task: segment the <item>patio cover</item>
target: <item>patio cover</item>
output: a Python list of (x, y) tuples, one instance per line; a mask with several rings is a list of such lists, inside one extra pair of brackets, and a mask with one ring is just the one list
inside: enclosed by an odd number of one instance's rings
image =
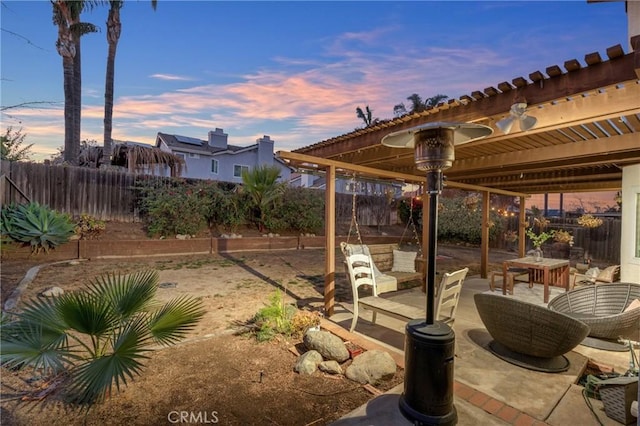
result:
[[(336, 169), (358, 168), (369, 176), (388, 177), (390, 172), (402, 175), (402, 180), (409, 181), (413, 175), (421, 183), (424, 174), (415, 167), (413, 150), (381, 146), (380, 140), (389, 133), (431, 122), (467, 122), (487, 125), (494, 130), (492, 136), (457, 147), (453, 166), (445, 171), (448, 185), (478, 190), (484, 194), (483, 209), (488, 208), (488, 193), (492, 192), (524, 197), (528, 194), (620, 190), (622, 186), (622, 166), (640, 163), (640, 35), (631, 39), (632, 51), (625, 54), (621, 44), (608, 48), (604, 60), (598, 52), (586, 54), (582, 65), (577, 59), (568, 59), (562, 66), (552, 65), (529, 74), (528, 79), (521, 76), (449, 101), (421, 113), (408, 114), (295, 150), (291, 153), (281, 152), (280, 156), (293, 166), (302, 169), (326, 170), (329, 178), (335, 177)], [(537, 125), (524, 133), (516, 124), (508, 135), (496, 128), (496, 122), (508, 116), (510, 107), (516, 102), (527, 102), (528, 114), (537, 118)], [(486, 276), (488, 245), (488, 231), (483, 230), (482, 273)], [(524, 249), (524, 230), (521, 224), (520, 252)], [(335, 189), (327, 178), (327, 198)], [(336, 220), (327, 209), (327, 225)], [(332, 282), (332, 269), (327, 271), (327, 283)]]

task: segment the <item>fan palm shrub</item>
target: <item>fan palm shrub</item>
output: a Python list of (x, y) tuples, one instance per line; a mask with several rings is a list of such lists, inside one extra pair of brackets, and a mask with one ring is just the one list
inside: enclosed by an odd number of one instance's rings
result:
[(57, 374), (64, 373), (63, 392), (67, 402), (83, 406), (90, 406), (110, 394), (114, 384), (117, 390), (129, 380), (141, 374), (147, 354), (154, 345), (171, 345), (184, 338), (204, 314), (201, 300), (185, 296), (179, 297), (164, 304), (154, 302), (159, 273), (149, 269), (128, 275), (110, 273), (94, 278), (84, 290), (66, 293), (58, 297), (43, 299), (33, 299), (26, 303), (22, 311), (11, 315), (11, 321), (4, 321), (0, 327), (1, 334), (0, 363), (9, 368), (32, 368), (46, 374)]
[(243, 189), (249, 196), (249, 201), (252, 212), (252, 219), (257, 225), (260, 232), (263, 232), (266, 228), (266, 223), (269, 221), (276, 202), (281, 199), (286, 187), (284, 183), (278, 182), (280, 170), (277, 166), (261, 165), (242, 173)]

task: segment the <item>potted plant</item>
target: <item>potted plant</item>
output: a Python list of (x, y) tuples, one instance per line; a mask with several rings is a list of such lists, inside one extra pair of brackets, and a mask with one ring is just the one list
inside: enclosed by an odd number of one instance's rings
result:
[(560, 257), (564, 258), (568, 258), (570, 254), (570, 250), (574, 243), (574, 239), (572, 235), (568, 231), (564, 230), (556, 230), (553, 235), (554, 235), (554, 242), (553, 247), (554, 251), (558, 252)]
[(504, 234), (504, 239), (507, 244), (507, 247), (509, 251), (514, 251), (514, 245), (517, 241), (518, 239), (518, 235), (517, 231), (511, 230), (507, 230)]
[(543, 257), (543, 253), (541, 249), (542, 244), (543, 244), (549, 239), (553, 237), (554, 231), (547, 232), (545, 231), (538, 234), (535, 233), (532, 228), (526, 228), (526, 235), (530, 238), (532, 243), (534, 247), (534, 253), (535, 261), (541, 261)]

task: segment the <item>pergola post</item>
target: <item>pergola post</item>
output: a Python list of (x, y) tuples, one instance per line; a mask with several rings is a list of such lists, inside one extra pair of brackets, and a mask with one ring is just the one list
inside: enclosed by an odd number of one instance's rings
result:
[(524, 257), (525, 251), (525, 239), (526, 217), (526, 204), (525, 206), (526, 199), (524, 196), (520, 196), (520, 204), (518, 226), (518, 257)]
[(487, 279), (488, 273), (489, 247), (489, 235), (490, 213), (490, 192), (486, 191), (482, 191), (482, 215), (481, 238), (481, 267), (480, 274), (483, 279)]
[(325, 207), (325, 275), (324, 298), (324, 316), (329, 317), (334, 314), (335, 298), (335, 240), (336, 202), (335, 191), (336, 167), (332, 165), (326, 166)]

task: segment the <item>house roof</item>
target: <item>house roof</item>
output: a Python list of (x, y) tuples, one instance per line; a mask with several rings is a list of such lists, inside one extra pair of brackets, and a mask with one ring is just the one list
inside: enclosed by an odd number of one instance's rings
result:
[[(469, 122), (490, 126), (495, 132), (489, 137), (456, 147), (454, 165), (444, 172), (449, 181), (522, 193), (540, 193), (620, 190), (623, 166), (640, 162), (640, 35), (630, 39), (634, 50), (626, 54), (620, 45), (606, 49), (606, 60), (597, 52), (586, 54), (583, 63), (575, 59), (534, 71), (526, 78), (521, 76), (449, 101), (421, 113), (409, 114), (297, 149), (294, 153), (409, 175), (424, 176), (415, 166), (413, 149), (392, 148), (381, 145), (382, 138), (389, 133), (432, 122)], [(505, 134), (496, 127), (496, 122), (508, 116), (511, 105), (522, 100), (528, 103), (528, 114), (537, 118), (537, 125), (531, 130), (524, 132), (514, 125), (511, 133)], [(293, 159), (290, 164), (304, 168), (309, 162)]]
[(162, 141), (173, 150), (177, 150), (187, 152), (198, 152), (209, 155), (213, 155), (223, 153), (235, 153), (241, 151), (255, 149), (259, 145), (255, 144), (243, 147), (234, 145), (227, 145), (227, 149), (223, 148), (213, 147), (209, 145), (208, 141), (184, 136), (161, 133), (157, 133), (156, 146), (159, 146), (160, 140)]
[[(208, 141), (184, 136), (167, 134), (158, 132), (156, 140), (156, 146), (159, 147), (161, 140), (173, 151), (190, 152), (204, 154), (211, 156), (215, 156), (225, 154), (240, 154), (240, 153), (258, 149), (259, 144), (257, 143), (247, 146), (240, 146), (228, 144), (226, 148), (213, 147), (209, 145)], [(288, 163), (275, 156), (274, 160), (286, 167), (293, 169)]]

